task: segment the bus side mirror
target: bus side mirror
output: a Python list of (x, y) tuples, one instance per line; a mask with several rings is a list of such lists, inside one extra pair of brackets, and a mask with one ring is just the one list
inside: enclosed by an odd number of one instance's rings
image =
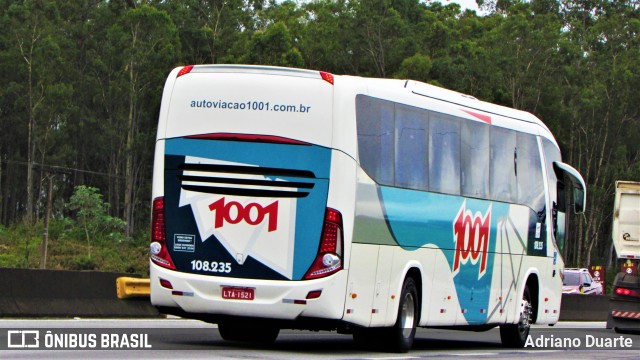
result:
[(556, 161), (552, 164), (554, 164), (554, 168), (557, 172), (559, 171), (567, 175), (571, 182), (573, 189), (573, 193), (574, 211), (576, 214), (583, 213), (585, 209), (586, 205), (586, 186), (584, 181), (582, 177), (578, 171), (569, 165), (561, 162)]

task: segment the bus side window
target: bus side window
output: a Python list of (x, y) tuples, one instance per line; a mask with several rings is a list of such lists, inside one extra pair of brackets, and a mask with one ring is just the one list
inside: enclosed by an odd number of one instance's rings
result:
[(551, 225), (553, 237), (560, 251), (563, 252), (564, 248), (565, 232), (565, 220), (566, 208), (564, 179), (559, 179), (554, 169), (553, 162), (561, 160), (560, 152), (548, 139), (542, 138), (546, 170), (549, 189), (550, 202), (552, 207), (551, 211), (552, 217)]
[(469, 196), (479, 198), (486, 198), (489, 194), (489, 159), (490, 147), (489, 143), (490, 137), (490, 127), (488, 124), (471, 121), (466, 121), (462, 123), (461, 136), (461, 144), (462, 148), (461, 155), (461, 192), (463, 196)]
[(511, 130), (495, 126), (491, 128), (490, 153), (490, 198), (499, 201), (511, 203), (516, 203), (517, 191), (515, 166), (516, 142), (516, 132)]
[(395, 162), (395, 186), (426, 191), (428, 188), (428, 165), (427, 161), (428, 155), (428, 112), (408, 105), (395, 104), (395, 129), (396, 133), (395, 140), (396, 157)]
[(359, 160), (362, 167), (374, 180), (384, 185), (394, 185), (394, 160), (395, 156), (394, 143), (394, 115), (393, 110), (394, 106), (392, 103), (360, 95), (356, 99), (357, 132), (358, 136)]
[(518, 132), (517, 135), (517, 185), (518, 203), (528, 206), (538, 214), (538, 221), (544, 222), (545, 214), (545, 201), (544, 184), (542, 174), (540, 156), (540, 151), (538, 145), (537, 138), (533, 135)]
[(452, 116), (432, 112), (430, 118), (429, 141), (429, 180), (430, 190), (434, 192), (457, 195), (460, 195), (460, 123), (458, 119)]

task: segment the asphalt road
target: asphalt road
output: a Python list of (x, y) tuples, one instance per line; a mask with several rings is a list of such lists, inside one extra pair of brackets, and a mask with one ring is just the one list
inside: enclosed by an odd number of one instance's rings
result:
[[(523, 359), (544, 357), (550, 359), (640, 359), (640, 334), (617, 334), (611, 330), (607, 330), (604, 323), (587, 323), (563, 322), (553, 327), (545, 326), (533, 326), (531, 333), (531, 345), (523, 349), (506, 349), (501, 347), (498, 329), (485, 332), (471, 332), (431, 329), (419, 329), (413, 348), (408, 354), (400, 354), (373, 352), (358, 349), (353, 344), (351, 336), (338, 334), (334, 332), (315, 332), (283, 330), (275, 343), (267, 346), (260, 346), (226, 342), (221, 339), (215, 326), (197, 321), (178, 319), (146, 320), (97, 320), (75, 319), (71, 320), (0, 320), (0, 359), (156, 359), (161, 358), (194, 359), (402, 359), (445, 358)], [(40, 349), (20, 348), (21, 344), (34, 346), (37, 331)], [(103, 347), (121, 347), (130, 349), (98, 350)], [(68, 349), (82, 347), (87, 349)]]

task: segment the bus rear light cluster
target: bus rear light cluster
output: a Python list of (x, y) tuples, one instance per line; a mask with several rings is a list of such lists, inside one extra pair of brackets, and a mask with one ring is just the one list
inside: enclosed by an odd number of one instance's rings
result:
[(163, 196), (153, 199), (152, 214), (152, 226), (151, 233), (150, 256), (151, 260), (158, 265), (170, 269), (175, 270), (176, 268), (167, 249), (165, 235), (165, 223), (164, 200)]
[(307, 279), (314, 279), (324, 277), (332, 274), (342, 269), (343, 264), (342, 253), (343, 242), (342, 235), (342, 217), (340, 212), (334, 209), (326, 208), (325, 217), (319, 249), (316, 258), (304, 278)]

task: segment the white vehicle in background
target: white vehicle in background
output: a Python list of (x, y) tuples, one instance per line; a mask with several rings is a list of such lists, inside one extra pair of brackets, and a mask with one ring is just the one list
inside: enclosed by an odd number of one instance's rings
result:
[(555, 324), (559, 318), (564, 263), (560, 255), (565, 233), (565, 190), (575, 189), (575, 210), (582, 211), (586, 197), (584, 181), (576, 170), (561, 162), (559, 147), (547, 127), (530, 113), (482, 102), (470, 96), (413, 81), (337, 76), (319, 71), (257, 66), (202, 65), (177, 68), (169, 75), (164, 89), (155, 151), (150, 278), (152, 303), (165, 313), (217, 323), (224, 340), (273, 342), (282, 328), (333, 330), (352, 334), (357, 342), (379, 344), (387, 350), (406, 352), (411, 348), (417, 326), (485, 330), (499, 325), (504, 346), (523, 347), (532, 323)]
[(604, 291), (601, 283), (597, 281), (594, 281), (588, 270), (585, 268), (578, 269), (566, 268), (564, 272), (563, 287), (563, 294), (572, 294), (595, 295), (603, 295)]

